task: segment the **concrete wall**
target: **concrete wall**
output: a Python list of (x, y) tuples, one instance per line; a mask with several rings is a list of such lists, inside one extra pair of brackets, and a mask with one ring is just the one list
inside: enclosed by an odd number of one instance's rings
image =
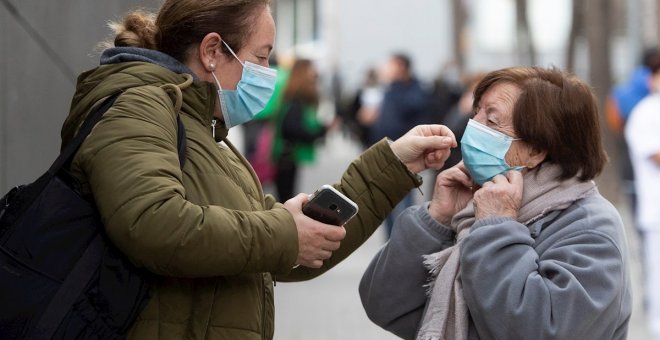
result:
[[(32, 0), (8, 0), (25, 20), (51, 46), (54, 53), (48, 53), (40, 41), (30, 36), (10, 10), (4, 4), (7, 0), (0, 2), (0, 193), (4, 194), (12, 186), (29, 182), (45, 171), (58, 155), (60, 140), (60, 127), (67, 114), (77, 74), (98, 64), (99, 52), (95, 50), (96, 44), (106, 38), (111, 32), (106, 26), (107, 20), (117, 20), (127, 11), (137, 5), (135, 1), (125, 0), (103, 1), (71, 0), (52, 1)], [(159, 2), (155, 0), (143, 0), (138, 3), (145, 9), (157, 9)], [(66, 66), (59, 67), (52, 54), (58, 54)], [(61, 71), (65, 67), (70, 71)]]

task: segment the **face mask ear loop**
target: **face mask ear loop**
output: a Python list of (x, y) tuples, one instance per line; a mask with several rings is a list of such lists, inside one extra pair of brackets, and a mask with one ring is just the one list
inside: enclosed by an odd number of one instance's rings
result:
[[(214, 79), (219, 90), (218, 92), (222, 92), (223, 91), (219, 81), (213, 71), (211, 71), (211, 74)], [(213, 119), (212, 122), (212, 134), (214, 139), (215, 139), (215, 135), (216, 119)], [(218, 105), (222, 108), (221, 98), (219, 96), (218, 99)], [(224, 109), (223, 111), (223, 116), (224, 114)]]
[(217, 86), (218, 86), (219, 90), (222, 91), (222, 88), (218, 79), (212, 70), (211, 74), (215, 81)]
[(222, 41), (223, 43), (234, 57), (238, 60), (241, 65), (244, 66), (244, 62), (240, 60), (236, 54), (235, 53), (223, 39)]

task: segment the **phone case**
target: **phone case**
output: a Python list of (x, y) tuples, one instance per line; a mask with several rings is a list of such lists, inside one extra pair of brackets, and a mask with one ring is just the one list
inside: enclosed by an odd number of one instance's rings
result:
[(348, 222), (351, 218), (357, 214), (358, 210), (358, 206), (354, 202), (330, 185), (324, 185), (310, 196), (310, 200), (303, 206), (303, 213), (308, 216), (318, 221), (328, 224), (341, 226)]

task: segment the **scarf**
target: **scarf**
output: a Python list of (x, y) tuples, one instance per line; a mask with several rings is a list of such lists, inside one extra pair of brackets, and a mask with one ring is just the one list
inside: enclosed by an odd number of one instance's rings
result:
[[(439, 252), (424, 256), (424, 264), (429, 270), (430, 276), (427, 293), (429, 297), (420, 328), (417, 335), (417, 340), (466, 340), (468, 335), (468, 311), (463, 294), (460, 272), (460, 248), (462, 241), (469, 233), (470, 228), (475, 221), (474, 204), (471, 200), (467, 206), (453, 217), (450, 226), (457, 234), (457, 240), (456, 244)], [(575, 201), (588, 196), (597, 191), (594, 181), (581, 182), (575, 177), (562, 181), (556, 180), (562, 169), (558, 165), (544, 164), (536, 170), (527, 172), (523, 177), (524, 183), (522, 202), (517, 221), (528, 226), (552, 211), (565, 209)]]

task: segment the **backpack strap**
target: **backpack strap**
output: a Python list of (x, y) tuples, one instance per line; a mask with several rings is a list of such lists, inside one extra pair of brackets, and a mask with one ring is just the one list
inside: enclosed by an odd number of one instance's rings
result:
[(49, 303), (47, 307), (35, 327), (31, 329), (25, 339), (41, 339), (48, 340), (52, 338), (58, 328), (59, 325), (67, 314), (100, 265), (103, 257), (104, 249), (104, 243), (102, 239), (102, 234), (98, 233), (77, 262)]
[(53, 176), (65, 165), (69, 163), (77, 151), (91, 131), (101, 118), (104, 113), (112, 106), (121, 93), (121, 92), (114, 94), (109, 97), (98, 107), (90, 113), (75, 136), (62, 151), (56, 160), (51, 166), (48, 171)]

